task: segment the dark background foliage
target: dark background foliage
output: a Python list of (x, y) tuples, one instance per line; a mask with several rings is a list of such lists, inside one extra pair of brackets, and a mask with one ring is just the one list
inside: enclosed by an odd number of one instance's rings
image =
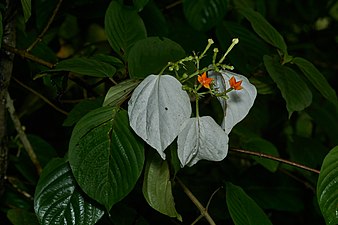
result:
[[(258, 90), (257, 99), (247, 118), (235, 127), (230, 136), (229, 146), (233, 148), (261, 151), (263, 146), (251, 139), (260, 138), (271, 143), (278, 151), (279, 157), (319, 170), (324, 158), (331, 149), (338, 144), (338, 123), (337, 112), (333, 104), (329, 102), (314, 88), (310, 86), (313, 95), (311, 105), (303, 110), (293, 113), (290, 118), (284, 98), (264, 67), (263, 55), (277, 55), (276, 49), (261, 39), (253, 30), (248, 21), (238, 11), (235, 7), (241, 4), (247, 4), (264, 16), (269, 23), (283, 36), (288, 48), (289, 55), (302, 57), (312, 62), (325, 77), (333, 89), (337, 90), (338, 82), (338, 63), (337, 59), (338, 45), (338, 4), (334, 1), (318, 1), (314, 0), (298, 1), (265, 0), (251, 1), (224, 0), (214, 12), (215, 17), (203, 23), (204, 15), (190, 9), (198, 4), (202, 7), (210, 6), (214, 0), (192, 1), (152, 0), (142, 7), (142, 1), (121, 1), (129, 8), (138, 8), (135, 2), (141, 4), (137, 12), (144, 22), (148, 37), (155, 36), (162, 38), (168, 38), (182, 46), (188, 56), (192, 51), (201, 52), (205, 48), (208, 38), (212, 38), (221, 51), (225, 53), (233, 37), (238, 37), (240, 42), (229, 55), (227, 62), (235, 67), (235, 72), (243, 74), (248, 77)], [(52, 64), (76, 56), (88, 57), (99, 54), (111, 55), (121, 59), (115, 62), (117, 70), (113, 82), (107, 78), (80, 75), (73, 73), (56, 71), (46, 72), (49, 68), (17, 54), (14, 59), (12, 77), (8, 89), (21, 122), (42, 166), (46, 165), (53, 157), (64, 157), (67, 153), (73, 126), (85, 113), (100, 106), (107, 91), (113, 85), (127, 79), (129, 75), (128, 60), (123, 54), (113, 51), (106, 38), (104, 27), (105, 14), (111, 0), (74, 0), (63, 1), (52, 23), (43, 38), (30, 53), (36, 57)], [(266, 213), (274, 224), (325, 224), (324, 219), (319, 209), (316, 197), (316, 185), (318, 174), (284, 164), (279, 164), (277, 171), (271, 172), (260, 164), (250, 156), (231, 151), (226, 159), (220, 162), (201, 161), (194, 167), (181, 169), (177, 174), (201, 202), (206, 204), (214, 191), (221, 187), (212, 199), (209, 209), (210, 214), (217, 224), (233, 224), (227, 209), (225, 186), (228, 181), (241, 187)], [(8, 116), (7, 124), (8, 144), (8, 164), (5, 191), (0, 200), (0, 224), (37, 224), (34, 214), (33, 198), (39, 176), (18, 138), (14, 125)], [(132, 192), (110, 210), (110, 217), (106, 213), (96, 224), (182, 224), (177, 221), (161, 214), (152, 209), (142, 197), (142, 174)], [(25, 24), (21, 4), (17, 3), (14, 15), (16, 27), (16, 49), (26, 49), (44, 29), (58, 2), (50, 0), (32, 0), (32, 15)], [(176, 183), (173, 189), (177, 210), (182, 216), (185, 224), (191, 224), (200, 213)], [(220, 121), (220, 108), (215, 101), (206, 100), (202, 104), (201, 114), (211, 114)], [(21, 218), (30, 223), (15, 222), (7, 212), (11, 209), (22, 210), (26, 213)], [(80, 102), (85, 102), (73, 119), (66, 116), (64, 112), (69, 112)], [(1, 0), (2, 14), (4, 18), (6, 2)], [(290, 65), (295, 71), (300, 72), (296, 65)], [(152, 150), (146, 147), (146, 158)], [(208, 224), (203, 219), (198, 224)], [(207, 67), (210, 53), (205, 61)], [(126, 108), (127, 104), (123, 102), (122, 107)], [(62, 111), (54, 109), (51, 104)], [(46, 103), (46, 99), (52, 103)]]

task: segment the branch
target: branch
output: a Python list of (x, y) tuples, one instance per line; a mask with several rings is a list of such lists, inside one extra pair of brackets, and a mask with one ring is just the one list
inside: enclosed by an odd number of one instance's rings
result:
[[(7, 129), (7, 120), (6, 99), (7, 91), (10, 81), (12, 73), (13, 67), (14, 54), (10, 52), (0, 49), (0, 198), (5, 190), (5, 179), (7, 171), (8, 157)], [(15, 20), (14, 20), (16, 12), (17, 6), (15, 1), (6, 0), (6, 5), (4, 11), (3, 18), (1, 22), (3, 25), (3, 34), (0, 40), (2, 43), (2, 45), (9, 45), (14, 46), (16, 45)]]
[(36, 39), (26, 50), (26, 52), (30, 52), (36, 45), (37, 44), (40, 42), (47, 31), (52, 23), (60, 7), (63, 0), (59, 0), (59, 1), (54, 10), (48, 22), (47, 23), (47, 24), (40, 34)]
[[(201, 212), (201, 216), (204, 216), (209, 223), (211, 225), (216, 225), (216, 224), (211, 217), (208, 212), (206, 208), (204, 208), (202, 204), (199, 201), (192, 193), (177, 176), (176, 179), (179, 184), (182, 188), (185, 193), (195, 205), (200, 211)], [(198, 221), (200, 218), (202, 217), (198, 217)], [(195, 221), (194, 223), (196, 223)]]
[(19, 55), (24, 58), (28, 59), (32, 61), (40, 64), (50, 68), (50, 69), (54, 68), (54, 64), (46, 61), (31, 54), (24, 50), (21, 50), (5, 44), (3, 44), (2, 47), (6, 50), (12, 53)]
[(61, 109), (48, 100), (48, 99), (33, 89), (28, 86), (24, 84), (20, 81), (14, 77), (13, 76), (13, 80), (17, 82), (20, 85), (34, 94), (40, 98), (47, 104), (49, 105), (56, 110), (61, 113), (65, 115), (69, 115), (67, 114), (69, 113)]
[(257, 156), (259, 157), (268, 159), (276, 161), (293, 166), (306, 170), (312, 172), (319, 174), (320, 172), (320, 171), (306, 166), (298, 163), (287, 160), (270, 155), (258, 152), (256, 152), (240, 149), (231, 148), (230, 151), (234, 152), (243, 153), (249, 155)]
[(18, 117), (15, 112), (15, 107), (14, 109), (13, 101), (10, 97), (9, 93), (7, 91), (6, 100), (7, 104), (6, 105), (10, 114), (11, 118), (18, 133), (20, 139), (30, 158), (37, 170), (38, 174), (41, 174), (42, 168), (32, 147), (24, 131), (20, 121)]

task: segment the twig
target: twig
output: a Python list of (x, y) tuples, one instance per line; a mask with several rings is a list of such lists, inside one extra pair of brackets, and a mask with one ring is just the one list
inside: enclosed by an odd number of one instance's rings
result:
[(24, 84), (20, 81), (14, 77), (13, 78), (14, 82), (15, 81), (23, 87), (31, 92), (40, 98), (46, 103), (59, 112), (65, 115), (69, 115), (67, 114), (69, 113), (61, 109), (48, 100), (48, 99), (33, 89), (28, 86)]
[(40, 42), (47, 31), (52, 23), (60, 7), (63, 0), (59, 0), (59, 1), (54, 10), (51, 16), (46, 25), (42, 31), (38, 36), (34, 42), (26, 49), (26, 52), (30, 52), (36, 45), (37, 44)]
[(52, 69), (53, 67), (54, 69), (54, 64), (46, 61), (33, 55), (29, 53), (24, 50), (21, 50), (5, 44), (3, 44), (2, 47), (6, 50), (15, 54), (19, 55), (24, 58), (28, 59), (32, 61), (40, 64)]
[(288, 170), (283, 169), (279, 169), (279, 171), (280, 171), (293, 179), (303, 184), (306, 188), (310, 189), (313, 193), (316, 193), (316, 189), (309, 183), (294, 175), (287, 171)]
[(166, 6), (165, 9), (168, 10), (182, 3), (184, 1), (181, 0), (177, 0), (179, 1), (176, 1)]
[[(216, 225), (216, 224), (211, 217), (208, 212), (206, 208), (204, 208), (202, 204), (199, 201), (192, 193), (177, 176), (176, 179), (179, 184), (182, 188), (185, 193), (195, 205), (200, 211), (202, 216), (204, 216), (209, 223), (211, 225)], [(199, 218), (198, 219), (199, 221)]]
[(18, 117), (15, 112), (15, 107), (14, 109), (13, 101), (10, 97), (9, 93), (7, 91), (6, 101), (6, 105), (8, 109), (10, 115), (14, 125), (18, 133), (20, 139), (30, 158), (37, 170), (38, 174), (41, 174), (42, 168), (32, 147), (23, 129), (20, 121)]
[(240, 149), (231, 148), (230, 151), (234, 152), (243, 153), (249, 155), (257, 156), (259, 157), (268, 159), (280, 162), (286, 164), (294, 166), (305, 170), (319, 174), (320, 172), (320, 171), (306, 166), (298, 163), (287, 160), (270, 155), (258, 152), (256, 152)]

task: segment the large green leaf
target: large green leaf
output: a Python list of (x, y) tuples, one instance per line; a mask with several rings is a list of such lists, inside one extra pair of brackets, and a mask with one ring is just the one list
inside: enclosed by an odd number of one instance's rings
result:
[(335, 105), (338, 110), (338, 103), (337, 96), (335, 91), (330, 85), (326, 79), (323, 75), (312, 63), (305, 59), (300, 57), (296, 57), (291, 61), (296, 64), (304, 74), (305, 76), (320, 93), (328, 100)]
[(329, 153), (325, 158), (322, 165), (319, 176), (317, 184), (317, 197), (320, 208), (322, 212), (327, 225), (333, 225), (338, 224), (338, 213), (337, 215), (338, 209), (338, 146), (335, 146)]
[(68, 161), (58, 158), (53, 160), (44, 168), (35, 191), (34, 200), (34, 209), (41, 225), (51, 225), (68, 224), (66, 225), (84, 224), (88, 225), (95, 224), (102, 216), (104, 212), (102, 208), (97, 205), (93, 200), (88, 198), (82, 191), (77, 184), (73, 176)]
[(231, 218), (232, 218), (235, 225), (246, 225), (250, 224), (255, 225), (257, 224), (262, 225), (273, 225), (269, 219), (262, 209), (257, 205), (255, 201), (246, 194), (241, 187), (234, 185), (231, 183), (226, 183), (226, 199)]
[(310, 90), (307, 85), (294, 70), (286, 66), (283, 66), (278, 62), (271, 57), (265, 54), (264, 58), (264, 63), (267, 70), (269, 74), (274, 81), (277, 85), (280, 90), (282, 95), (286, 102), (286, 106), (289, 113), (289, 118), (294, 111), (300, 111), (304, 109), (310, 105), (312, 101), (312, 94)]
[(158, 154), (152, 154), (147, 162), (144, 174), (143, 190), (143, 194), (149, 205), (153, 208), (161, 213), (166, 215), (170, 217), (175, 217), (181, 221), (182, 220), (181, 215), (179, 215), (175, 208), (175, 204), (174, 199), (172, 193), (172, 184), (170, 178), (170, 174), (168, 165), (167, 161), (163, 161)]
[(165, 38), (154, 37), (150, 37), (139, 41), (134, 45), (130, 51), (128, 58), (128, 64), (129, 68), (130, 76), (134, 78), (144, 78), (150, 74), (154, 74), (159, 73), (162, 68), (167, 65), (168, 62), (172, 62), (176, 61), (185, 57), (185, 51), (180, 45), (173, 41), (169, 39)]
[[(157, 5), (154, 1), (150, 1), (143, 9), (140, 13), (140, 15), (142, 18), (144, 22), (147, 31), (148, 37), (153, 36), (168, 37), (168, 35), (169, 27), (163, 12), (162, 11)], [(156, 23), (153, 22), (156, 21)]]
[(240, 8), (239, 11), (251, 24), (252, 27), (257, 34), (268, 43), (281, 50), (284, 56), (288, 56), (287, 50), (287, 46), (282, 36), (265, 18), (259, 13), (250, 8)]
[(225, 16), (227, 8), (227, 0), (183, 0), (183, 7), (185, 15), (190, 24), (196, 29), (200, 31), (207, 30), (211, 28), (219, 22)]
[(156, 149), (164, 160), (166, 156), (164, 151), (174, 140), (180, 132), (181, 127), (190, 116), (192, 111), (189, 97), (186, 91), (182, 90), (182, 85), (175, 77), (168, 75), (149, 75), (146, 79), (145, 78), (134, 91), (128, 103), (128, 112), (130, 123), (130, 125), (137, 135), (138, 135), (146, 142), (155, 149)]
[(87, 58), (81, 57), (77, 57), (79, 58), (73, 58), (64, 60), (57, 63), (54, 69), (50, 70), (51, 71), (68, 71), (84, 75), (92, 76), (97, 77), (112, 77), (116, 72), (116, 71), (115, 67), (107, 63), (98, 61), (98, 60)]
[(134, 136), (129, 126), (127, 112), (116, 107), (107, 106), (92, 111), (83, 117), (75, 126), (72, 134), (69, 146), (69, 159), (72, 170), (75, 177), (80, 186), (89, 196), (105, 206), (108, 210), (117, 202), (126, 196), (133, 188), (142, 170), (144, 162), (144, 151), (142, 142)]
[[(262, 138), (257, 137), (255, 138), (251, 138), (243, 143), (243, 147), (248, 150), (267, 154), (272, 155), (278, 157), (279, 155), (277, 148), (270, 142)], [(253, 159), (267, 169), (272, 172), (274, 172), (277, 170), (279, 163), (273, 160), (268, 159), (264, 159), (260, 157), (254, 156), (252, 156)]]
[(8, 210), (7, 215), (7, 217), (13, 225), (39, 225), (38, 219), (37, 218), (35, 214), (31, 212), (29, 212), (23, 209), (15, 208), (17, 209), (12, 209)]
[(110, 88), (107, 93), (104, 100), (103, 105), (104, 106), (110, 105), (111, 106), (118, 106), (122, 104), (129, 96), (130, 98), (130, 94), (134, 89), (140, 82), (139, 80), (131, 79), (124, 81)]
[(27, 22), (31, 15), (31, 0), (21, 0), (22, 10), (23, 8), (24, 18), (25, 22)]
[(120, 53), (128, 55), (130, 49), (135, 42), (146, 37), (146, 30), (143, 22), (135, 10), (128, 9), (122, 5), (117, 1), (112, 1), (109, 6), (106, 12), (105, 19), (105, 29), (109, 43), (115, 52)]

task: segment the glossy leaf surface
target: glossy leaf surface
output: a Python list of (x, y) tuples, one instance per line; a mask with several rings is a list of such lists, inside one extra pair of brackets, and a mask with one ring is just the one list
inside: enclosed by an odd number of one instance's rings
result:
[(182, 125), (191, 115), (191, 108), (189, 96), (182, 88), (181, 84), (175, 77), (168, 75), (149, 75), (146, 79), (145, 78), (134, 91), (131, 98), (128, 103), (128, 112), (130, 125), (133, 129), (145, 142), (158, 151), (162, 158), (165, 159), (165, 155), (164, 151), (173, 141), (179, 133)]
[(317, 197), (320, 208), (322, 212), (327, 225), (334, 225), (338, 223), (338, 146), (335, 146), (329, 153), (325, 158), (322, 165), (319, 176), (317, 184)]
[(51, 161), (44, 169), (42, 173), (35, 192), (34, 201), (34, 208), (39, 221), (43, 225), (57, 225), (61, 224), (72, 225), (80, 224), (89, 225), (95, 224), (102, 216), (104, 212), (102, 207), (101, 207), (91, 199), (84, 194), (77, 184), (73, 176), (69, 165), (67, 161), (63, 159), (58, 158)]

